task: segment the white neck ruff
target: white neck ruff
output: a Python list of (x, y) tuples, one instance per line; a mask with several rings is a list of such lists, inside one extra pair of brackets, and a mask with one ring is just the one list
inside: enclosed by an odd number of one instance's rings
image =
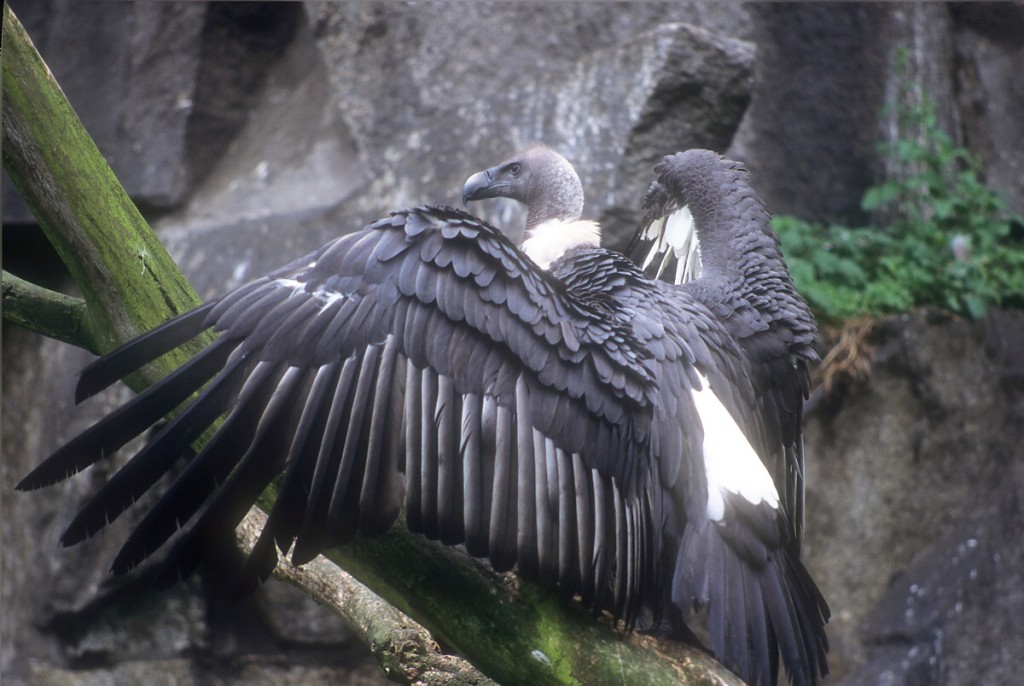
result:
[(523, 252), (545, 271), (569, 249), (581, 246), (591, 246), (596, 247), (600, 245), (600, 227), (596, 222), (585, 220), (568, 221), (555, 219), (544, 222), (526, 231), (526, 239), (522, 245)]

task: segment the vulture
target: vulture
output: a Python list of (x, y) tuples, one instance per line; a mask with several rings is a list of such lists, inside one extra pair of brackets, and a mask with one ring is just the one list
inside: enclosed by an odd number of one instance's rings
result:
[[(632, 626), (645, 622), (684, 635), (699, 624), (704, 647), (750, 684), (776, 684), (780, 661), (793, 684), (816, 684), (827, 672), (826, 603), (799, 558), (803, 480), (800, 420), (815, 324), (789, 277), (764, 205), (749, 186), (745, 169), (709, 151), (693, 150), (664, 157), (644, 201), (643, 239), (654, 241), (650, 257), (678, 252), (694, 280), (678, 284), (649, 278), (624, 255), (601, 248), (598, 225), (581, 219), (583, 192), (577, 173), (563, 156), (540, 146), (469, 177), (462, 191), (465, 202), (505, 196), (527, 205), (527, 226), (521, 246), (469, 212), (436, 205), (400, 210), (143, 334), (85, 367), (75, 393), (78, 403), (210, 328), (218, 335), (195, 357), (60, 448), (19, 482), (20, 491), (52, 485), (105, 458), (167, 416), (179, 410), (85, 505), (62, 534), (65, 546), (88, 539), (134, 503), (184, 456), (187, 465), (143, 517), (112, 562), (112, 572), (123, 575), (168, 543), (157, 580), (169, 584), (195, 570), (211, 547), (228, 544), (232, 530), (271, 481), (278, 481), (278, 497), (243, 571), (240, 586), (250, 589), (270, 575), (281, 553), (301, 565), (329, 547), (388, 530), (404, 510), (409, 528), (541, 583)], [(196, 454), (190, 446), (209, 429), (212, 435)]]

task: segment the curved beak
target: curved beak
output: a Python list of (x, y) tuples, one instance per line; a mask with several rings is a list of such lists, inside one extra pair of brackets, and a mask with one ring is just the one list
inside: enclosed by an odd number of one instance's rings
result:
[(496, 188), (492, 186), (495, 174), (495, 168), (491, 168), (474, 174), (468, 178), (464, 184), (462, 191), (462, 201), (465, 206), (469, 201), (473, 201), (496, 197), (498, 194)]

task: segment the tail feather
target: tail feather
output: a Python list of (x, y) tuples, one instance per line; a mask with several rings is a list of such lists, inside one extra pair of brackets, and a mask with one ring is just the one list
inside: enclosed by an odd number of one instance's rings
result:
[(718, 525), (710, 523), (701, 530), (691, 526), (684, 535), (678, 553), (673, 581), (672, 601), (684, 611), (706, 611), (711, 652), (724, 664), (753, 686), (776, 685), (779, 654), (791, 682), (797, 686), (814, 686), (828, 671), (825, 655), (828, 644), (824, 629), (829, 613), (826, 603), (797, 558), (782, 548), (772, 551), (765, 564), (760, 567), (738, 554), (720, 535)]
[(804, 642), (800, 634), (804, 627), (786, 582), (774, 568), (776, 566), (773, 559), (771, 565), (765, 569), (761, 581), (764, 593), (764, 607), (775, 631), (779, 651), (782, 657), (782, 661), (793, 682), (798, 686), (805, 684), (814, 683), (813, 678), (803, 673), (803, 667), (809, 664)]
[[(777, 644), (777, 639), (764, 612), (752, 612), (747, 614), (749, 625), (749, 633), (751, 641), (751, 669), (754, 683), (769, 683), (778, 670), (778, 653), (771, 647)], [(734, 612), (742, 612), (747, 607), (764, 607), (764, 599), (760, 584), (752, 575), (742, 574), (746, 606), (735, 608)]]

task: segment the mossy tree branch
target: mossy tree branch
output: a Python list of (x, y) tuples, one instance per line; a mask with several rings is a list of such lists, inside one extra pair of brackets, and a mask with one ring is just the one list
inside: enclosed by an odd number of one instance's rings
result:
[(98, 346), (86, 324), (87, 307), (84, 300), (46, 289), (3, 270), (2, 279), (2, 310), (5, 319), (48, 337), (96, 352)]
[[(9, 6), (5, 2), (3, 21), (3, 165), (83, 294), (86, 308), (78, 311), (84, 335), (78, 340), (98, 351), (106, 351), (125, 340), (201, 303), (198, 297), (151, 230), (110, 169)], [(150, 382), (184, 362), (197, 348), (175, 351), (153, 365), (142, 376)], [(140, 378), (131, 380), (136, 389), (147, 383)]]
[[(371, 591), (337, 565), (321, 556), (301, 566), (294, 566), (287, 559), (280, 561), (273, 576), (299, 587), (319, 603), (332, 609), (348, 623), (352, 630), (371, 650), (381, 669), (394, 681), (405, 684), (428, 684), (443, 683), (449, 686), (493, 686), (493, 682), (462, 658), (444, 653), (425, 629)], [(254, 507), (245, 517), (236, 532), (239, 544), (246, 553), (252, 550), (267, 519), (266, 514)]]
[[(19, 298), (35, 297), (40, 309), (12, 307), (8, 315), (36, 330), (102, 352), (200, 302), (115, 178), (11, 10), (5, 4), (3, 20), (3, 164), (82, 291), (84, 301), (66, 300), (5, 276), (4, 294)], [(326, 554), (402, 611), (406, 611), (491, 678), (508, 683), (739, 684), (738, 680), (701, 652), (679, 645), (665, 645), (635, 634), (626, 635), (546, 592), (508, 575), (498, 575), (459, 552), (430, 542), (400, 526), (375, 539), (361, 539)], [(169, 354), (130, 381), (138, 390), (183, 362), (194, 350), (185, 349)], [(298, 582), (315, 597), (347, 592), (324, 580)], [(70, 321), (58, 325), (46, 319), (61, 316), (64, 307)], [(270, 492), (260, 501), (264, 509), (274, 502)], [(407, 625), (399, 623), (394, 631), (407, 631)], [(375, 607), (373, 599), (365, 599), (365, 607)]]

